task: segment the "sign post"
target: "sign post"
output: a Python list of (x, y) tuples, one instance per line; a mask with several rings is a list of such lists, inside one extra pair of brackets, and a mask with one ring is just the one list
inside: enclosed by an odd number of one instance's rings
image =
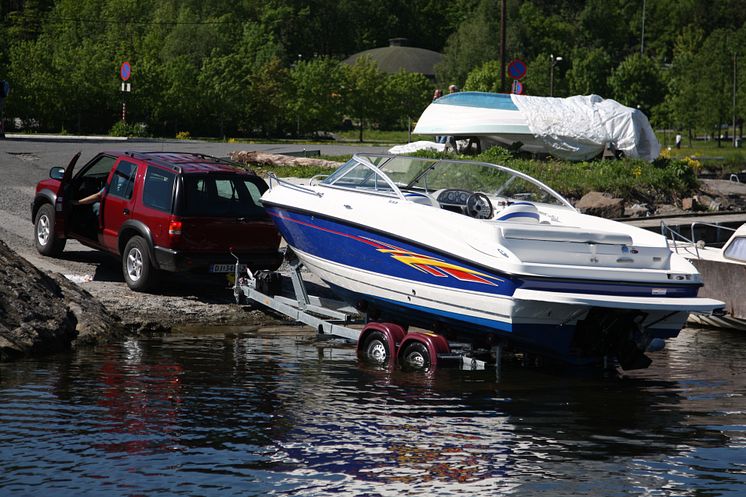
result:
[(122, 81), (121, 86), (121, 91), (123, 92), (122, 109), (122, 121), (126, 123), (126, 103), (124, 99), (124, 93), (131, 93), (131, 83), (127, 82), (131, 76), (131, 67), (130, 62), (126, 61), (121, 64), (119, 73)]
[(10, 85), (8, 81), (4, 80), (0, 80), (0, 139), (5, 139), (4, 126), (4, 106), (5, 98), (9, 95), (10, 91)]
[(527, 69), (526, 64), (522, 61), (518, 59), (514, 59), (509, 63), (508, 68), (508, 73), (514, 80), (511, 87), (512, 94), (523, 94), (524, 90), (523, 84), (519, 81), (525, 76)]

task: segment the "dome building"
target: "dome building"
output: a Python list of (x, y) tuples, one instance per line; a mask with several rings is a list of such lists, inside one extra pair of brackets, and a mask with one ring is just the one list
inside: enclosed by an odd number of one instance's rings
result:
[(386, 73), (396, 73), (403, 69), (408, 72), (421, 73), (431, 80), (435, 80), (435, 67), (443, 58), (443, 54), (430, 50), (407, 46), (407, 38), (393, 38), (389, 40), (389, 46), (366, 50), (352, 55), (342, 62), (352, 65), (360, 58), (368, 56), (377, 63), (380, 70)]

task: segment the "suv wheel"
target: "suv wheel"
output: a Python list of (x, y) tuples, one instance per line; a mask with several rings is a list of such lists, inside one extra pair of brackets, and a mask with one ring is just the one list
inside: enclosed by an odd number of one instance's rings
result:
[(55, 219), (55, 212), (54, 207), (50, 204), (46, 203), (41, 206), (37, 212), (35, 220), (35, 245), (38, 252), (43, 255), (54, 257), (59, 256), (65, 247), (66, 240), (54, 237)]
[(154, 287), (157, 279), (157, 269), (153, 266), (146, 241), (141, 236), (134, 236), (127, 242), (122, 259), (122, 264), (124, 277), (127, 284), (132, 290), (139, 291), (146, 291)]

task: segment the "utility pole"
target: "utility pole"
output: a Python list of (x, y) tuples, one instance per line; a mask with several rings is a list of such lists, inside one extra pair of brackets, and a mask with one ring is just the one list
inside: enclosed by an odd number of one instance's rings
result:
[(505, 74), (506, 58), (505, 54), (506, 36), (506, 25), (507, 7), (506, 9), (507, 0), (501, 0), (500, 38), (499, 54), (500, 60), (500, 93), (505, 92)]
[(554, 79), (554, 68), (557, 62), (563, 60), (563, 57), (559, 56), (556, 56), (556, 57), (552, 54), (550, 54), (550, 97), (554, 96), (553, 95)]
[(645, 8), (646, 4), (645, 0), (643, 0), (642, 13), (642, 19), (641, 40), (641, 45), (640, 54), (644, 56), (644, 47), (645, 25)]
[(738, 144), (736, 128), (736, 94), (737, 72), (737, 55), (735, 51), (733, 54), (733, 77), (732, 100), (732, 114), (733, 136), (733, 143), (734, 149)]

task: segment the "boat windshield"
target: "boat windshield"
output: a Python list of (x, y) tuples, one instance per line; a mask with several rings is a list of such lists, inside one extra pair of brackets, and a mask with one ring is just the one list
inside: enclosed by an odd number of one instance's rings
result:
[(387, 193), (397, 196), (402, 192), (417, 192), (431, 194), (438, 191), (453, 190), (484, 193), (493, 199), (511, 201), (526, 201), (571, 206), (563, 197), (546, 185), (531, 177), (506, 167), (480, 162), (384, 155), (368, 155), (358, 154), (321, 182), (326, 185)]
[(746, 236), (735, 236), (729, 242), (725, 248), (723, 253), (724, 257), (742, 262), (746, 262)]

